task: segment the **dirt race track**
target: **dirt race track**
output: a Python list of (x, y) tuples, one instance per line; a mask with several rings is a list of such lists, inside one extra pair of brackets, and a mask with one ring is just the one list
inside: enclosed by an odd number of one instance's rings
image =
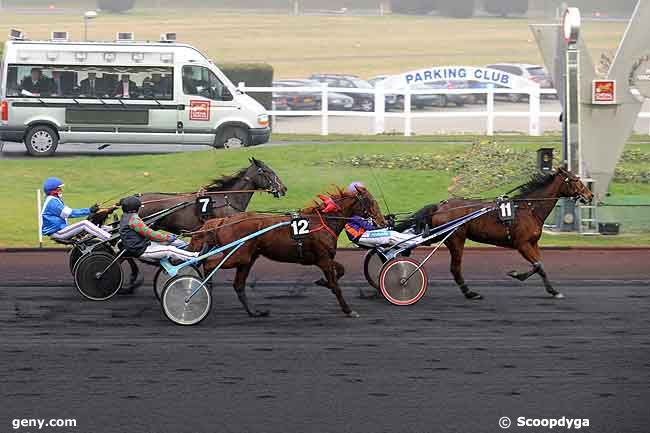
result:
[(76, 418), (77, 428), (44, 428), (41, 432), (126, 433), (317, 432), (466, 433), (499, 432), (498, 419), (506, 415), (513, 420), (509, 432), (568, 431), (564, 428), (517, 427), (517, 417), (590, 419), (579, 431), (603, 433), (650, 432), (650, 286), (649, 249), (544, 251), (547, 272), (567, 299), (550, 300), (536, 276), (527, 284), (505, 280), (504, 272), (527, 266), (512, 252), (493, 250), (470, 250), (466, 257), (466, 278), (486, 299), (471, 303), (460, 296), (448, 273), (448, 255), (442, 250), (427, 267), (431, 280), (427, 295), (416, 306), (399, 308), (380, 300), (359, 300), (361, 252), (343, 250), (339, 255), (349, 272), (342, 281), (347, 300), (362, 317), (356, 319), (343, 318), (331, 293), (308, 283), (319, 274), (311, 269), (260, 262), (252, 277), (249, 292), (260, 307), (272, 310), (270, 318), (248, 319), (222, 273), (215, 291), (212, 313), (199, 327), (176, 327), (165, 319), (147, 283), (132, 296), (121, 296), (103, 303), (83, 301), (72, 286), (63, 253), (0, 253), (0, 372), (0, 432), (33, 432), (37, 429), (12, 429), (13, 418)]

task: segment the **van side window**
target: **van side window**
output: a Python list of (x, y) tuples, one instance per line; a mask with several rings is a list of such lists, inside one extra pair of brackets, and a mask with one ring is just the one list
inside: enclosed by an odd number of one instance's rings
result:
[(152, 99), (169, 100), (173, 99), (173, 67), (91, 66), (39, 65), (9, 65), (7, 77), (7, 95), (25, 97), (116, 99)]
[(225, 85), (221, 81), (212, 71), (205, 67), (191, 65), (193, 66), (183, 66), (182, 71), (183, 92), (187, 95), (196, 95), (219, 101), (232, 100), (232, 96)]

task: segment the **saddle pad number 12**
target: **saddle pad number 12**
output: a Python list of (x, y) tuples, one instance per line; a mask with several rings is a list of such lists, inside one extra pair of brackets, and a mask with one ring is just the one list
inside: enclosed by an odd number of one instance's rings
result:
[(197, 198), (196, 203), (197, 209), (199, 214), (204, 217), (211, 216), (213, 209), (213, 204), (212, 197), (208, 196), (202, 196)]
[(512, 222), (515, 218), (515, 207), (512, 201), (507, 200), (505, 201), (501, 201), (498, 205), (499, 219), (504, 222)]
[(308, 236), (310, 232), (309, 221), (307, 218), (300, 217), (292, 219), (290, 224), (291, 236), (295, 239), (300, 239), (304, 238)]

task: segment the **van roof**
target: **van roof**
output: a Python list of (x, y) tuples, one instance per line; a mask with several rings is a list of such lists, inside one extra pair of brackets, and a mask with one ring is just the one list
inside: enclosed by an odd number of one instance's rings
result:
[[(52, 41), (18, 40), (6, 40), (4, 54), (7, 62), (18, 63), (61, 63), (64, 59), (53, 59), (47, 54), (55, 53), (68, 54), (81, 52), (102, 54), (106, 52), (123, 53), (172, 53), (177, 61), (210, 61), (207, 57), (196, 48), (188, 44), (173, 42), (152, 42), (146, 41), (142, 42), (90, 41), (68, 41), (64, 42)], [(18, 51), (27, 53), (18, 57)]]

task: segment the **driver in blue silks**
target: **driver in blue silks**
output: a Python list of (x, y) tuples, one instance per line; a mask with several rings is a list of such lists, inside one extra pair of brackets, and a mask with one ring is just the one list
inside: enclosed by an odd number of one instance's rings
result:
[(63, 200), (63, 190), (64, 184), (61, 179), (54, 177), (50, 177), (44, 181), (43, 188), (46, 195), (41, 214), (42, 226), (42, 234), (50, 237), (55, 240), (67, 240), (82, 233), (90, 234), (102, 240), (106, 240), (110, 238), (110, 233), (87, 220), (83, 220), (70, 225), (68, 225), (68, 218), (74, 218), (85, 217), (96, 212), (100, 207), (96, 204), (88, 208), (82, 208), (74, 209), (66, 206)]
[[(389, 246), (399, 244), (405, 248), (413, 248), (417, 246), (417, 242), (421, 237), (412, 233), (404, 233), (386, 228), (377, 228), (371, 221), (355, 215), (349, 219), (345, 227), (346, 234), (350, 240), (356, 244), (368, 247)], [(353, 182), (348, 187), (348, 192), (355, 192), (357, 186), (364, 187), (361, 182)]]

